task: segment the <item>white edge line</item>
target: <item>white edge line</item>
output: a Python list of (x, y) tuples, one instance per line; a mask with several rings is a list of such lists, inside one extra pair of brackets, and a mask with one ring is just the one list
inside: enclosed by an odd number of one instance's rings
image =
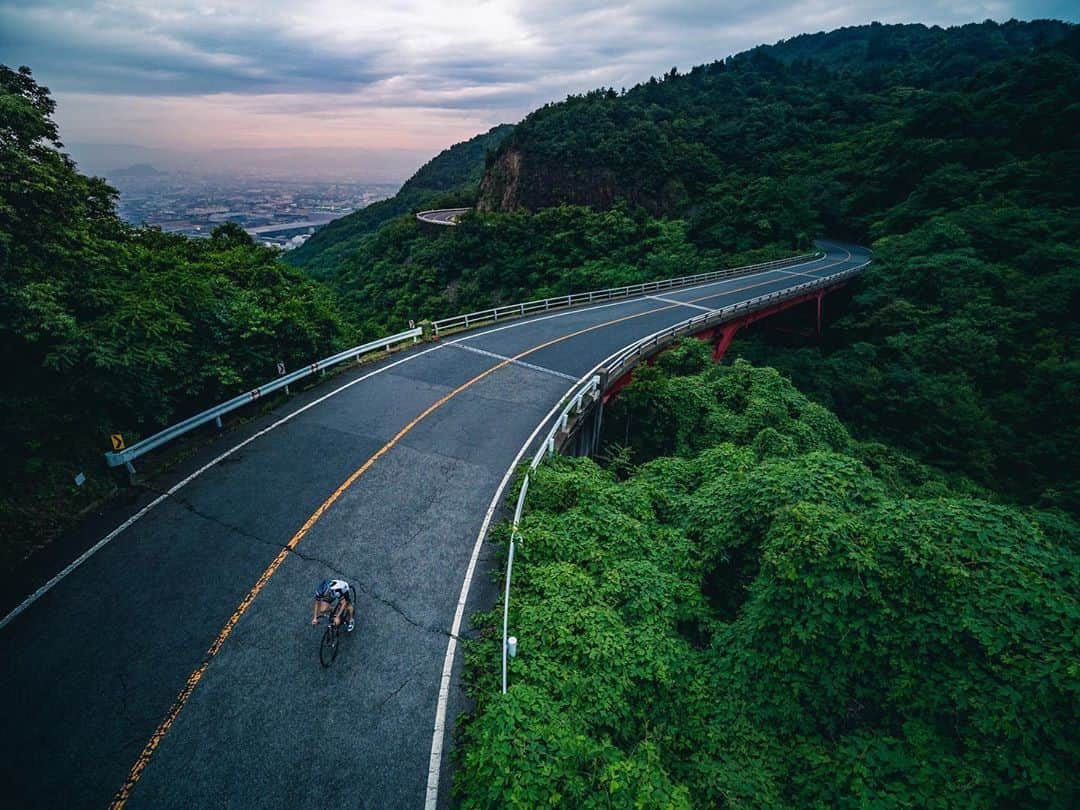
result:
[(432, 740), (425, 810), (436, 810), (445, 730), (445, 722), (452, 672), (458, 637), (477, 560), (491, 521), (502, 500), (503, 493), (521, 459), (542, 429), (555, 415), (569, 395), (585, 380), (592, 376), (619, 352), (615, 352), (604, 359), (573, 384), (540, 421), (520, 449), (504, 475), (490, 503), (475, 542), (458, 601), (448, 641), (441, 678)]
[[(249, 443), (344, 390), (382, 372), (441, 348), (442, 344), (408, 356), (360, 377), (326, 394), (277, 421), (234, 446), (188, 476), (141, 509), (96, 543), (29, 596), (0, 621), (0, 629), (2, 629), (96, 553), (156, 506), (211, 468)], [(611, 307), (642, 300), (648, 296), (641, 296), (597, 305), (570, 309), (544, 316), (524, 319), (508, 325), (485, 330), (445, 342), (452, 344), (536, 322), (583, 312)], [(694, 290), (770, 272), (792, 272), (783, 268), (709, 282), (679, 290)], [(823, 260), (815, 259), (792, 267), (799, 267)]]
[[(517, 466), (542, 429), (554, 416), (569, 395), (585, 380), (594, 375), (602, 367), (626, 348), (625, 346), (601, 361), (569, 388), (536, 426), (507, 469), (487, 509), (475, 542), (466, 571), (456, 608), (453, 623), (450, 630), (441, 678), (433, 731), (425, 805), (425, 810), (437, 810), (438, 793), (445, 732), (445, 722), (457, 642), (478, 557), (493, 517), (501, 502), (503, 494)], [(611, 306), (607, 304), (595, 308)], [(514, 325), (499, 328), (510, 328)]]
[(98, 551), (155, 507), (205, 472), (253, 441), (339, 393), (375, 375), (443, 347), (437, 345), (423, 351), (410, 355), (395, 362), (374, 370), (331, 391), (290, 413), (235, 445), (207, 463), (171, 487), (122, 523), (24, 600), (21, 604), (0, 620), (0, 630), (4, 627)]

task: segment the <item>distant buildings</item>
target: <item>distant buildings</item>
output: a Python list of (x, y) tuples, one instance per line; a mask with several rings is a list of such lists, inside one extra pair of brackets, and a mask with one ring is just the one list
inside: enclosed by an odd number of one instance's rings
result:
[(146, 224), (194, 238), (207, 238), (216, 226), (227, 221), (235, 222), (261, 243), (288, 250), (303, 244), (317, 228), (332, 220), (394, 194), (398, 186), (388, 184), (253, 177), (204, 176), (180, 173), (149, 172), (141, 169), (137, 172), (123, 171), (108, 179), (120, 190), (119, 212), (124, 219), (135, 224)]

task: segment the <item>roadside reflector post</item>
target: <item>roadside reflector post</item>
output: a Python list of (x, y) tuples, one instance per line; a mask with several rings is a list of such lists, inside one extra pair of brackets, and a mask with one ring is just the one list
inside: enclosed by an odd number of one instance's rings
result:
[(507, 639), (507, 649), (508, 655), (512, 658), (516, 657), (518, 639), (514, 636), (512, 636)]
[[(286, 373), (286, 367), (283, 361), (278, 361), (276, 365), (277, 372), (278, 376), (284, 376)], [(289, 385), (285, 385), (284, 390), (287, 396), (290, 395)]]
[(223, 427), (222, 421), (220, 415), (215, 418), (215, 424), (218, 429), (222, 429)]

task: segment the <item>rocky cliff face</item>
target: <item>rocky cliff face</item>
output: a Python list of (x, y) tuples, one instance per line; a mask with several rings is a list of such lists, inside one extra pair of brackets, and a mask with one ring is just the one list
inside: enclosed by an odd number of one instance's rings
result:
[(673, 180), (665, 184), (660, 193), (650, 193), (622, 182), (614, 171), (604, 168), (582, 168), (545, 160), (537, 160), (517, 148), (509, 148), (500, 151), (487, 170), (481, 182), (478, 203), (479, 210), (508, 212), (523, 209), (533, 211), (562, 203), (586, 205), (598, 209), (610, 208), (618, 199), (625, 199), (656, 214), (677, 204), (683, 193), (681, 182)]

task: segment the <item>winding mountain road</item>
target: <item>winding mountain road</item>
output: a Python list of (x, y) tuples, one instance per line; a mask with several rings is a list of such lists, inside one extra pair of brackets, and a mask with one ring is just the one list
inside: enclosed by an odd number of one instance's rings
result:
[[(5, 806), (101, 807), (119, 795), (134, 807), (440, 807), (449, 806), (449, 735), (442, 732), (465, 707), (455, 635), (467, 629), (468, 615), (495, 602), (483, 532), (516, 459), (576, 379), (621, 346), (696, 314), (862, 264), (869, 258), (864, 249), (827, 243), (825, 258), (760, 274), (519, 320), (445, 339), (351, 372), (293, 399), (277, 411), (227, 433), (169, 483), (198, 472), (0, 630), (0, 707)], [(345, 638), (336, 664), (324, 671), (317, 661), (319, 631), (309, 625), (313, 585), (334, 576), (352, 581), (359, 591), (357, 632)]]
[(457, 218), (472, 210), (471, 208), (454, 208), (450, 209), (438, 209), (418, 212), (417, 218), (422, 222), (439, 225), (455, 225)]

